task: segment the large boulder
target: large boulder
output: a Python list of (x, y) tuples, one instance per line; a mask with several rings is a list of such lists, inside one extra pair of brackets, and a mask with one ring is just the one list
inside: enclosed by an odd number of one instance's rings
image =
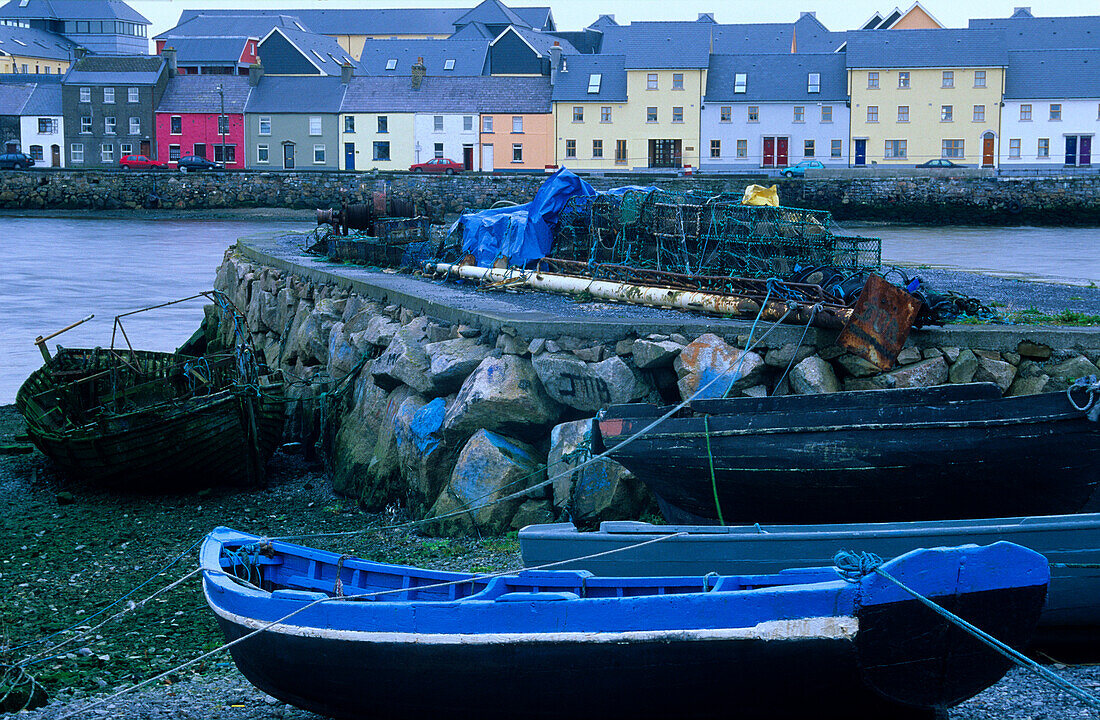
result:
[(560, 413), (560, 406), (548, 396), (530, 361), (515, 355), (505, 355), (501, 357), (488, 357), (467, 377), (445, 416), (443, 428), (445, 435), (452, 444), (459, 445), (481, 428), (531, 439), (541, 436), (546, 428), (556, 421)]
[(491, 352), (490, 348), (480, 343), (477, 338), (458, 338), (429, 343), (424, 346), (424, 350), (429, 360), (429, 366), (427, 370), (427, 379), (437, 393), (448, 394), (457, 391), (465, 380)]
[(1010, 388), (1017, 373), (1017, 368), (1006, 361), (983, 357), (979, 360), (979, 367), (973, 378), (975, 382), (992, 382), (998, 385), (1003, 395)]
[(402, 326), (398, 323), (385, 316), (375, 314), (368, 319), (363, 329), (363, 341), (376, 347), (387, 347)]
[(899, 388), (914, 387), (929, 387), (949, 383), (949, 375), (946, 361), (941, 356), (905, 366), (883, 376), (886, 380), (886, 386)]
[(425, 404), (424, 398), (405, 385), (400, 385), (389, 394), (386, 401), (374, 448), (361, 482), (359, 495), (360, 503), (369, 510), (380, 510), (395, 502), (402, 504), (407, 502), (406, 488), (402, 479), (399, 445), (416, 411)]
[[(520, 506), (529, 498), (520, 491), (542, 481), (545, 471), (534, 448), (520, 441), (483, 429), (477, 431), (462, 448), (449, 481), (430, 510), (428, 518), (442, 518), (429, 525), (429, 531), (439, 535), (500, 534), (510, 529), (512, 520)], [(508, 497), (518, 493), (518, 497)]]
[(456, 455), (442, 438), (442, 426), (446, 411), (446, 401), (442, 398), (436, 398), (416, 409), (405, 425), (400, 414), (395, 429), (398, 457), (401, 467), (401, 472), (408, 490), (410, 507), (418, 511), (430, 506), (435, 500), (448, 479)]
[(1093, 375), (1100, 375), (1100, 369), (1084, 356), (1078, 355), (1048, 367), (1044, 371), (1050, 376), (1051, 382), (1046, 391), (1063, 390), (1069, 387), (1076, 379)]
[(820, 394), (837, 392), (840, 388), (840, 384), (830, 363), (815, 355), (811, 355), (803, 360), (793, 367), (789, 375), (790, 388), (793, 394)]
[(650, 500), (647, 489), (626, 468), (608, 458), (601, 458), (587, 465), (583, 465), (592, 458), (592, 446), (595, 420), (585, 419), (556, 425), (551, 432), (549, 456), (547, 460), (547, 474), (552, 479), (553, 501), (556, 508), (568, 510), (575, 524), (590, 525), (605, 520), (637, 518)]
[(363, 356), (357, 347), (351, 341), (344, 322), (336, 322), (332, 327), (329, 334), (327, 356), (329, 374), (335, 379), (339, 380), (348, 375), (360, 362)]
[(688, 398), (699, 392), (699, 398), (718, 398), (737, 395), (745, 388), (760, 384), (765, 367), (763, 358), (755, 352), (746, 352), (727, 343), (721, 338), (711, 333), (706, 333), (684, 347), (674, 363), (681, 397)]
[(650, 389), (635, 374), (625, 360), (618, 356), (613, 356), (600, 362), (590, 363), (566, 353), (544, 353), (533, 358), (533, 366), (545, 390), (555, 401), (584, 412), (592, 413), (608, 405), (625, 403), (646, 396)]
[(683, 346), (670, 340), (658, 341), (643, 339), (641, 340), (633, 341), (629, 348), (633, 356), (635, 366), (641, 369), (648, 369), (666, 366), (670, 366), (681, 351)]
[(421, 328), (410, 325), (398, 330), (383, 354), (373, 361), (371, 368), (371, 374), (380, 386), (391, 389), (402, 383), (411, 387), (421, 393), (429, 393), (433, 389), (432, 384), (428, 379), (429, 359), (424, 349), (426, 335)]
[(332, 482), (334, 491), (340, 494), (357, 498), (361, 496), (367, 471), (371, 463), (380, 430), (384, 422), (388, 394), (363, 373), (354, 383), (351, 409), (342, 416), (341, 424), (334, 440)]
[(772, 367), (776, 367), (787, 368), (797, 364), (814, 353), (815, 349), (812, 345), (807, 345), (792, 343), (788, 343), (777, 348), (773, 348), (767, 351), (764, 357), (765, 364)]
[(968, 383), (972, 382), (980, 366), (977, 355), (971, 349), (963, 349), (959, 354), (956, 359), (952, 364), (949, 371), (949, 381), (954, 384)]

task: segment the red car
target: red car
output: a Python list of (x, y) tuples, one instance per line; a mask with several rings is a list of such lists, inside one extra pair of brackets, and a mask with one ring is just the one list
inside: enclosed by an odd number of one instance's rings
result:
[(124, 169), (132, 169), (165, 168), (165, 163), (152, 159), (144, 155), (123, 155), (119, 161), (119, 166)]
[(444, 173), (451, 175), (465, 170), (463, 164), (459, 163), (447, 158), (434, 158), (426, 163), (413, 164), (409, 169), (413, 172), (427, 172)]

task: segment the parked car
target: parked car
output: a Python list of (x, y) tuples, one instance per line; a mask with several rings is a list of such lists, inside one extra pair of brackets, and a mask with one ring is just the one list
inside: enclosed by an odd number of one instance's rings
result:
[(150, 158), (144, 155), (124, 155), (119, 160), (119, 166), (123, 169), (157, 169), (166, 167), (165, 163)]
[(425, 163), (414, 164), (409, 168), (413, 172), (428, 172), (445, 173), (449, 175), (464, 171), (464, 165), (447, 158), (435, 158)]
[(208, 160), (200, 156), (194, 155), (181, 157), (178, 161), (177, 165), (180, 172), (188, 172), (219, 169), (225, 169), (223, 164)]
[(25, 169), (35, 165), (35, 160), (30, 156), (21, 152), (9, 153), (0, 154), (0, 169)]
[(917, 168), (962, 168), (967, 166), (962, 164), (958, 164), (948, 159), (940, 158), (936, 158), (916, 165)]
[(798, 177), (804, 177), (808, 169), (824, 169), (825, 166), (820, 161), (812, 160), (803, 160), (780, 171), (781, 176), (789, 178)]

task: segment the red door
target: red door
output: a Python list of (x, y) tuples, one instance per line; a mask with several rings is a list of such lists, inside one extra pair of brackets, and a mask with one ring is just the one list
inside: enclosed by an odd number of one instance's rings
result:
[(982, 167), (993, 167), (994, 163), (994, 138), (990, 136), (983, 137)]
[(775, 157), (775, 137), (763, 137), (763, 167), (771, 167), (774, 165)]
[(776, 163), (777, 167), (786, 167), (788, 164), (788, 146), (789, 138), (785, 137), (778, 137), (776, 140), (777, 147), (776, 156), (777, 154)]

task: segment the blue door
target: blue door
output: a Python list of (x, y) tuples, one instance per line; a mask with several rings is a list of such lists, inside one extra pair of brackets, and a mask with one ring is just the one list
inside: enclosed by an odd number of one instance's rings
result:
[(866, 163), (866, 147), (867, 139), (857, 139), (854, 141), (855, 149), (855, 160), (854, 164), (857, 166), (864, 166)]
[(354, 143), (348, 142), (345, 145), (345, 170), (355, 170), (355, 147)]
[(1077, 166), (1077, 136), (1070, 135), (1065, 137), (1065, 166)]

